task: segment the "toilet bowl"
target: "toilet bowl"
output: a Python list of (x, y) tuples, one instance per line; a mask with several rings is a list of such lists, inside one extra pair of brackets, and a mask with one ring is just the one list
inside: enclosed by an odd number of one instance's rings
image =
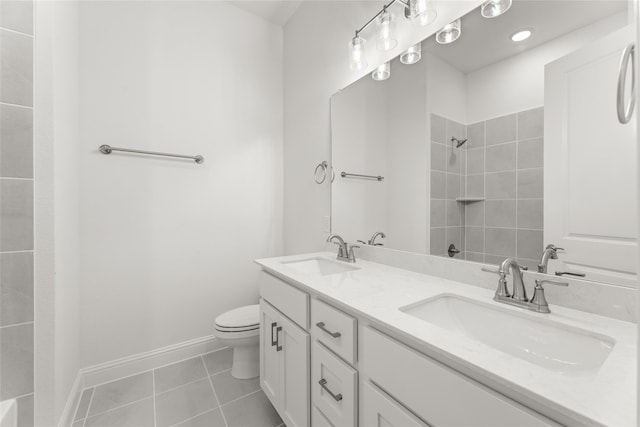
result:
[(228, 311), (218, 316), (215, 321), (214, 334), (221, 342), (233, 349), (233, 357), (231, 374), (234, 378), (241, 379), (247, 379), (259, 376), (259, 348), (260, 318), (259, 305), (250, 305)]

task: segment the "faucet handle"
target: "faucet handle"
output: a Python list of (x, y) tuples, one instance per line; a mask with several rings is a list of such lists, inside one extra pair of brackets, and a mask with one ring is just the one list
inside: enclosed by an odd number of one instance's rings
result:
[(536, 285), (541, 288), (543, 284), (550, 284), (558, 286), (568, 287), (570, 283), (566, 282), (563, 282), (545, 279), (541, 280), (535, 280)]
[(491, 273), (497, 274), (500, 275), (505, 273), (503, 272), (501, 272), (498, 268), (494, 269), (483, 267), (482, 266), (481, 271)]
[(557, 248), (554, 244), (550, 244), (546, 246), (546, 249), (550, 249), (556, 251), (563, 251), (566, 249), (558, 247)]
[(368, 244), (368, 243), (362, 240), (357, 240), (358, 243), (365, 244), (365, 245)]

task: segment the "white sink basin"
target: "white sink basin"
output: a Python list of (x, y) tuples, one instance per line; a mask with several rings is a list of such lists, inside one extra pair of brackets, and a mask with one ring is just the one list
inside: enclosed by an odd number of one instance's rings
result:
[(615, 344), (612, 338), (545, 319), (543, 314), (525, 314), (454, 295), (444, 294), (433, 298), (401, 308), (401, 311), (449, 331), (463, 335), (470, 339), (478, 341), (505, 353), (557, 372), (572, 374), (579, 374), (597, 370), (605, 361)]
[(313, 275), (319, 275), (323, 276), (326, 275), (342, 273), (359, 269), (355, 266), (341, 261), (334, 261), (321, 258), (314, 258), (310, 259), (283, 263), (288, 267), (292, 268), (302, 273)]

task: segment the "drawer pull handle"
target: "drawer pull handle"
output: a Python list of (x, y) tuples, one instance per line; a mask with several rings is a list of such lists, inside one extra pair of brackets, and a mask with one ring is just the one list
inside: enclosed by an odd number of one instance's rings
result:
[(325, 328), (325, 323), (323, 322), (319, 322), (315, 325), (320, 329), (334, 338), (338, 338), (342, 335), (341, 334), (340, 332), (332, 332)]
[(276, 349), (278, 352), (282, 350), (284, 348), (280, 345), (279, 340), (279, 336), (280, 330), (281, 332), (283, 328), (280, 326), (279, 325), (276, 329)]
[(341, 401), (343, 397), (341, 393), (337, 394), (337, 395), (332, 392), (326, 385), (327, 384), (327, 380), (322, 378), (319, 382), (320, 386), (336, 401)]
[(277, 336), (275, 340), (274, 339), (274, 328), (276, 327), (277, 323), (278, 322), (273, 322), (271, 325), (271, 346), (276, 346), (277, 344)]

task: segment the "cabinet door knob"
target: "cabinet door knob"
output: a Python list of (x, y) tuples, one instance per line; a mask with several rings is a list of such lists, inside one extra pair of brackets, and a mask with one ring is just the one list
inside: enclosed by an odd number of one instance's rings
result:
[(277, 322), (273, 322), (271, 325), (271, 346), (276, 346), (277, 344), (277, 335), (275, 339), (274, 338), (274, 328), (277, 326)]
[(276, 349), (278, 352), (282, 350), (283, 348), (283, 347), (279, 342), (279, 334), (282, 330), (283, 328), (280, 326), (279, 325), (276, 329)]
[(328, 334), (334, 338), (338, 338), (342, 335), (341, 334), (340, 332), (332, 332), (327, 329), (326, 330), (325, 323), (323, 322), (319, 322), (315, 325), (324, 332)]
[(341, 393), (335, 394), (327, 387), (327, 380), (322, 378), (319, 382), (320, 386), (336, 401), (341, 401), (343, 397)]

